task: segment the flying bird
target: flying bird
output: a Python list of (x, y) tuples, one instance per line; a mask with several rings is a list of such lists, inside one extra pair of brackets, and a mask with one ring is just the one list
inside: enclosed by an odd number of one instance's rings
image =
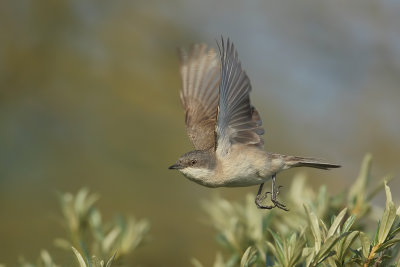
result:
[[(254, 201), (259, 209), (270, 209), (277, 207), (287, 211), (286, 206), (277, 200), (280, 186), (276, 187), (276, 173), (294, 167), (309, 167), (327, 170), (341, 165), (326, 163), (314, 158), (291, 156), (268, 152), (264, 148), (262, 120), (257, 110), (250, 102), (249, 94), (251, 90), (251, 84), (246, 72), (242, 69), (237, 52), (232, 42), (228, 39), (226, 43), (223, 38), (218, 46), (219, 54), (213, 49), (204, 44), (195, 44), (190, 47), (189, 51), (181, 49), (180, 54), (181, 63), (180, 70), (182, 81), (182, 88), (180, 92), (180, 97), (185, 113), (185, 122), (188, 135), (195, 149), (181, 156), (169, 169), (176, 169), (189, 179), (201, 185), (208, 187), (239, 187), (259, 185), (258, 193)], [(272, 179), (272, 191), (262, 194), (263, 184)], [(270, 193), (273, 205), (263, 205), (263, 201), (267, 198)]]

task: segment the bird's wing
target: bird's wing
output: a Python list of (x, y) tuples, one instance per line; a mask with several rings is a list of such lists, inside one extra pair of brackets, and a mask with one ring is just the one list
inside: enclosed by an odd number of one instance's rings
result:
[(256, 109), (250, 103), (249, 94), (251, 90), (250, 80), (242, 68), (233, 44), (228, 40), (225, 45), (223, 38), (220, 47), (221, 61), (221, 79), (219, 91), (219, 101), (216, 132), (217, 140), (216, 153), (220, 156), (226, 155), (233, 144), (238, 143), (248, 145), (253, 145), (263, 147), (263, 141), (262, 136), (264, 133), (262, 126), (262, 121)]
[(218, 101), (218, 88), (220, 80), (220, 64), (218, 56), (214, 49), (209, 48), (204, 44), (194, 44), (188, 51), (180, 50), (181, 64), (180, 70), (182, 81), (182, 89), (180, 93), (181, 101), (185, 111), (185, 122), (188, 135), (196, 149), (201, 150), (209, 149), (215, 147), (215, 134), (216, 120)]

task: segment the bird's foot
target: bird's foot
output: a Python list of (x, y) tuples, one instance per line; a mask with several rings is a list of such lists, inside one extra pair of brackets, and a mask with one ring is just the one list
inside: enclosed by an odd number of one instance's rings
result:
[[(260, 185), (255, 201), (256, 206), (261, 209), (272, 209), (276, 207), (283, 210), (288, 211), (290, 210), (282, 203), (280, 203), (277, 199), (278, 194), (279, 196), (281, 186), (275, 187), (276, 175), (272, 175), (272, 193), (270, 192), (265, 192), (264, 194), (260, 194), (262, 193), (263, 184)], [(267, 198), (268, 194), (271, 194), (271, 200), (273, 204), (274, 205), (263, 205), (261, 202)]]
[(277, 200), (277, 196), (278, 196), (280, 192), (279, 189), (284, 186), (278, 186), (277, 190), (276, 188), (276, 193), (271, 195), (271, 200), (274, 204), (274, 206), (286, 211), (290, 211), (289, 210), (283, 203), (281, 203)]
[[(265, 192), (263, 195), (259, 194), (256, 196), (255, 201), (256, 206), (260, 209), (272, 209), (276, 207), (277, 206), (274, 202), (274, 205), (264, 205), (263, 206), (262, 201), (266, 199), (267, 195), (270, 194), (272, 195), (271, 192)], [(272, 200), (272, 197), (271, 198)]]

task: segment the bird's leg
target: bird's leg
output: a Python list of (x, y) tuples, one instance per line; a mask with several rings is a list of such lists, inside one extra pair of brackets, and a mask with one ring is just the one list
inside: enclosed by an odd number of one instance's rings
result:
[(273, 205), (283, 210), (288, 211), (288, 210), (285, 205), (281, 203), (277, 200), (277, 196), (278, 196), (280, 192), (279, 189), (283, 186), (278, 186), (278, 188), (275, 187), (276, 178), (276, 174), (275, 173), (272, 177), (272, 188), (271, 201), (275, 204)]
[[(255, 199), (255, 203), (258, 208), (263, 209), (271, 209), (277, 206), (276, 205), (276, 204), (270, 206), (268, 205), (262, 205), (262, 203), (261, 203), (267, 196), (267, 195), (271, 193), (272, 192), (267, 192), (262, 195), (262, 191), (264, 183), (262, 183), (259, 187), (258, 192)], [(272, 197), (271, 198), (272, 200)]]
[[(275, 187), (276, 179), (276, 175), (275, 173), (272, 177), (272, 190), (271, 188), (272, 193), (270, 192), (266, 192), (262, 194), (261, 195), (264, 184), (264, 183), (261, 184), (258, 190), (257, 197), (256, 195), (255, 202), (256, 206), (261, 209), (271, 209), (277, 207), (283, 210), (288, 211), (288, 210), (285, 205), (281, 203), (277, 200), (277, 196), (278, 196), (280, 192), (279, 190), (282, 186)], [(262, 205), (261, 202), (269, 195), (267, 194), (271, 194), (271, 201), (272, 201), (274, 205)]]

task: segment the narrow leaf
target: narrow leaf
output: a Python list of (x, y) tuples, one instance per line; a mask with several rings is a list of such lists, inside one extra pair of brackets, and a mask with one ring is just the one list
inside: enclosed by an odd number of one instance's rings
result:
[(311, 230), (314, 237), (315, 243), (315, 247), (316, 251), (319, 251), (321, 247), (321, 234), (319, 226), (318, 219), (314, 213), (309, 210), (308, 206), (304, 205), (304, 207), (308, 216), (311, 226)]
[(275, 252), (276, 250), (275, 256), (278, 260), (279, 262), (283, 264), (284, 260), (284, 249), (281, 238), (271, 230), (269, 228), (269, 231), (272, 236), (274, 240), (275, 246)]
[(198, 260), (194, 258), (193, 259), (192, 257), (191, 262), (194, 267), (204, 267), (199, 260)]
[(87, 267), (87, 265), (81, 254), (80, 254), (78, 250), (77, 250), (73, 247), (71, 247), (77, 259), (80, 266), (81, 267)]
[(395, 244), (400, 242), (400, 238), (394, 238), (396, 239), (392, 239), (385, 242), (375, 251), (380, 252), (389, 247)]
[(317, 262), (320, 262), (321, 259), (325, 258), (333, 252), (332, 248), (341, 238), (345, 236), (346, 235), (337, 236), (339, 235), (336, 235), (329, 237), (323, 244), (320, 250), (315, 257)]
[(247, 248), (243, 255), (241, 259), (240, 266), (243, 267), (248, 267), (250, 263), (251, 259), (252, 260), (256, 253), (256, 250), (251, 247), (251, 246)]
[(112, 263), (113, 263), (116, 256), (117, 252), (114, 252), (114, 253), (111, 258), (107, 261), (106, 266), (107, 267), (111, 267)]
[[(348, 196), (349, 200), (354, 204), (359, 204), (363, 199), (365, 190), (369, 182), (372, 157), (371, 154), (367, 154), (364, 158), (363, 160), (361, 169), (358, 177), (356, 181), (352, 186), (349, 191)], [(354, 203), (354, 202), (358, 202), (359, 203)]]
[(360, 232), (360, 239), (362, 247), (362, 255), (367, 259), (370, 252), (370, 248), (371, 244), (370, 239), (364, 232)]
[(396, 216), (396, 213), (394, 204), (392, 200), (392, 197), (390, 189), (387, 185), (386, 181), (385, 183), (386, 199), (386, 206), (382, 219), (378, 235), (378, 242), (381, 244), (385, 241), (388, 234), (392, 226)]
[(43, 262), (44, 266), (53, 266), (53, 262), (51, 257), (48, 251), (46, 250), (42, 250), (40, 254), (41, 256), (41, 258)]
[(102, 267), (104, 266), (104, 262), (100, 260), (95, 256), (92, 256), (91, 263), (90, 267)]
[(106, 236), (103, 241), (101, 245), (102, 245), (102, 248), (103, 252), (109, 252), (112, 247), (112, 246), (120, 235), (121, 231), (121, 229), (116, 226), (106, 235)]
[(396, 236), (399, 231), (400, 233), (400, 227), (397, 228), (391, 232), (390, 231), (389, 238), (392, 238)]
[(328, 238), (334, 234), (339, 226), (345, 215), (347, 211), (347, 208), (344, 208), (335, 219), (332, 224), (330, 228), (329, 229), (327, 236)]
[(355, 240), (355, 239), (359, 234), (359, 232), (357, 231), (353, 231), (355, 232), (352, 232), (347, 236), (343, 239), (341, 240), (341, 244), (339, 254), (339, 258), (342, 260), (344, 260), (344, 257), (348, 251), (349, 248)]
[(352, 215), (345, 221), (345, 224), (344, 222), (343, 227), (342, 232), (346, 232), (350, 230), (350, 229), (354, 223), (356, 218), (356, 216)]
[(309, 248), (307, 247), (303, 249), (302, 253), (302, 257), (305, 258), (306, 258), (306, 267), (309, 267), (311, 264), (315, 255), (315, 249), (313, 248)]
[(317, 265), (321, 263), (327, 259), (327, 258), (332, 256), (336, 254), (336, 251), (328, 251), (330, 252), (326, 254), (321, 260), (317, 262)]

